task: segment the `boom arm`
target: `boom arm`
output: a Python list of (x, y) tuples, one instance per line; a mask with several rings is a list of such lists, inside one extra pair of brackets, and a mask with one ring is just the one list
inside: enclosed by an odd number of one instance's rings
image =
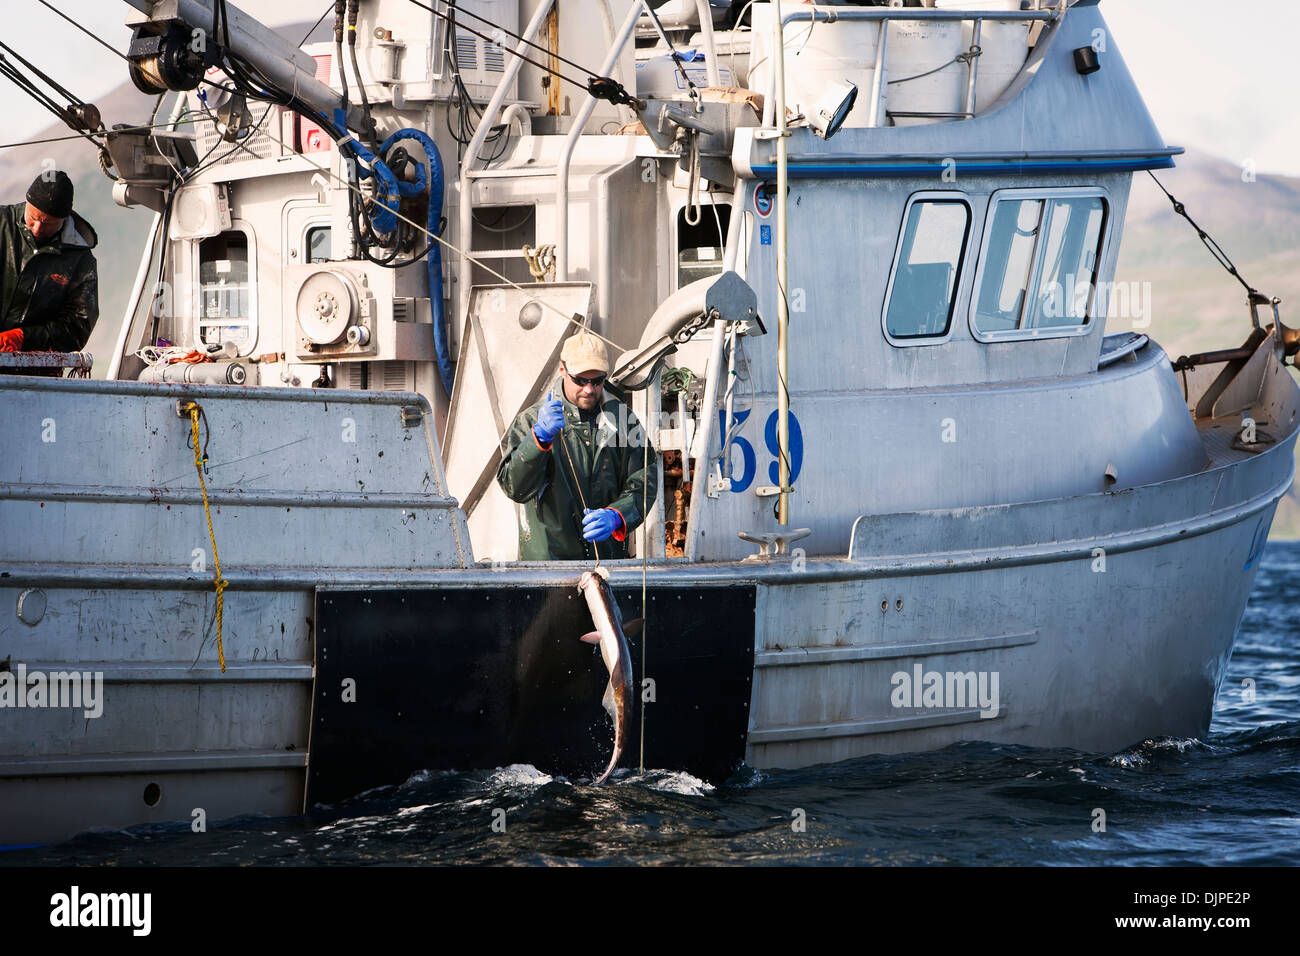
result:
[[(342, 95), (315, 78), (316, 64), (310, 55), (290, 45), (272, 30), (230, 3), (226, 3), (229, 31), (229, 50), (254, 65), (268, 78), (286, 90), (293, 90), (300, 99), (327, 117), (332, 117), (342, 105)], [(136, 28), (156, 24), (162, 26), (178, 21), (189, 29), (184, 39), (189, 42), (201, 37), (205, 46), (225, 39), (209, 37), (214, 21), (214, 0), (124, 0), (137, 12), (128, 14), (126, 25)], [(350, 110), (347, 119), (349, 128), (360, 128), (361, 112)]]

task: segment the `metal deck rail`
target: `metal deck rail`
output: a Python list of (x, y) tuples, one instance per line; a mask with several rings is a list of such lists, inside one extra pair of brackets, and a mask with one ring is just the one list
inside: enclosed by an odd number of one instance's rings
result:
[[(888, 40), (889, 21), (928, 22), (973, 22), (972, 47), (979, 47), (983, 22), (1051, 22), (1061, 18), (1062, 10), (996, 11), (979, 11), (893, 7), (871, 8), (826, 8), (810, 7), (786, 14), (782, 18), (782, 28), (791, 23), (801, 21), (832, 23), (839, 21), (879, 21), (880, 36), (877, 45), (871, 97), (870, 127), (880, 126), (879, 104)], [(964, 97), (965, 111), (952, 113), (909, 113), (905, 115), (935, 118), (973, 118), (974, 111), (978, 56), (968, 58), (968, 77)], [(763, 128), (775, 126), (774, 74), (764, 98)]]

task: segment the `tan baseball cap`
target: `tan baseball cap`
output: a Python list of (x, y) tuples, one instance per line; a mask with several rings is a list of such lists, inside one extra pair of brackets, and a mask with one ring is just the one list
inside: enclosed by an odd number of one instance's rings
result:
[(596, 371), (607, 374), (609, 370), (606, 348), (603, 342), (593, 334), (583, 331), (574, 335), (567, 340), (562, 348), (561, 359), (569, 373), (575, 375)]

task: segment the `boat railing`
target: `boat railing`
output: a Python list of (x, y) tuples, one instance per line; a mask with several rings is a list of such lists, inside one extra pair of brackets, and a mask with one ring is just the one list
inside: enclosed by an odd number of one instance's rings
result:
[[(874, 21), (880, 23), (873, 74), (868, 128), (881, 126), (880, 103), (889, 33), (888, 28), (891, 21), (921, 22), (972, 22), (972, 48), (979, 48), (983, 22), (1051, 22), (1061, 17), (1061, 10), (983, 11), (903, 7), (848, 8), (811, 6), (784, 14), (781, 19), (782, 28), (799, 21), (830, 23), (841, 21)], [(968, 74), (961, 111), (949, 113), (926, 112), (908, 113), (909, 117), (937, 119), (968, 119), (974, 117), (979, 55), (967, 56)], [(764, 96), (762, 127), (769, 128), (775, 127), (775, 70)]]
[(87, 352), (62, 352), (36, 351), (34, 352), (10, 352), (0, 353), (0, 374), (38, 374), (61, 375), (63, 370), (69, 370), (68, 378), (90, 378), (93, 364), (93, 356)]

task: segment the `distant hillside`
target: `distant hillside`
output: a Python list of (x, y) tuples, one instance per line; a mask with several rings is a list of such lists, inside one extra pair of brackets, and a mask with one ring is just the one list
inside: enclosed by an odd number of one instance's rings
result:
[[(1219, 266), (1188, 223), (1174, 213), (1171, 203), (1145, 173), (1135, 176), (1116, 282), (1151, 283), (1152, 311), (1149, 332), (1172, 357), (1206, 350), (1239, 346), (1252, 328), (1242, 286)], [(1246, 280), (1261, 292), (1282, 298), (1282, 320), (1294, 327), (1300, 325), (1300, 179), (1259, 175), (1254, 182), (1244, 181), (1242, 168), (1204, 153), (1191, 151), (1177, 160), (1178, 169), (1155, 173), (1167, 189), (1184, 204), (1190, 217), (1215, 238)], [(1294, 486), (1278, 507), (1271, 538), (1300, 539), (1300, 494)]]

